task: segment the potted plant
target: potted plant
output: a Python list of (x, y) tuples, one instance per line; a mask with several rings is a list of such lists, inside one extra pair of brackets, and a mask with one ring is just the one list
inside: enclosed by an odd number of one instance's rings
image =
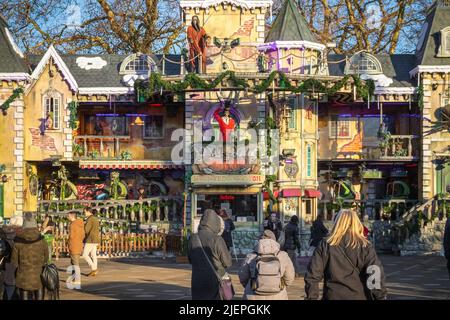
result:
[(121, 160), (132, 160), (132, 156), (131, 152), (127, 151), (129, 150), (125, 150), (121, 152), (120, 155)]

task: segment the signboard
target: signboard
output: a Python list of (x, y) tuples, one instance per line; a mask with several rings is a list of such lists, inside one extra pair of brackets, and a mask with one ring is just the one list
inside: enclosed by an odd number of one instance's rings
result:
[(193, 175), (190, 182), (194, 185), (211, 185), (232, 186), (241, 185), (239, 186), (245, 185), (243, 186), (262, 184), (264, 183), (264, 176), (260, 175)]

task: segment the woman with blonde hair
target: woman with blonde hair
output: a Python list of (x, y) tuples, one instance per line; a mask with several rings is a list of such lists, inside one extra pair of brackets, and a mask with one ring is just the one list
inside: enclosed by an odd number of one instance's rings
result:
[(315, 300), (319, 298), (319, 282), (324, 279), (323, 294), (323, 300), (380, 300), (386, 298), (385, 278), (382, 265), (373, 247), (364, 235), (364, 227), (355, 211), (348, 209), (343, 209), (337, 215), (330, 235), (322, 240), (318, 245), (309, 264), (305, 278), (305, 285), (306, 299)]

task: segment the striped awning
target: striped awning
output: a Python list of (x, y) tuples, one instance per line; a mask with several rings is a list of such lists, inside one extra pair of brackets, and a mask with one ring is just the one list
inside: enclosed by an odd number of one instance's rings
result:
[(142, 161), (86, 161), (80, 161), (79, 167), (82, 169), (106, 169), (129, 170), (151, 170), (174, 169), (183, 169), (184, 167), (183, 165), (179, 165), (168, 162), (161, 161), (161, 162), (154, 161), (150, 162)]

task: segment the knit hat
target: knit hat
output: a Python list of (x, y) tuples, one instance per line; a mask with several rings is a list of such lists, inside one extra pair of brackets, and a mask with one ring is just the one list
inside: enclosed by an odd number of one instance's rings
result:
[(262, 233), (261, 239), (271, 239), (275, 241), (276, 241), (276, 237), (274, 233), (270, 230), (264, 230), (263, 235)]
[(25, 213), (24, 216), (22, 228), (24, 229), (37, 228), (37, 223), (32, 213)]

